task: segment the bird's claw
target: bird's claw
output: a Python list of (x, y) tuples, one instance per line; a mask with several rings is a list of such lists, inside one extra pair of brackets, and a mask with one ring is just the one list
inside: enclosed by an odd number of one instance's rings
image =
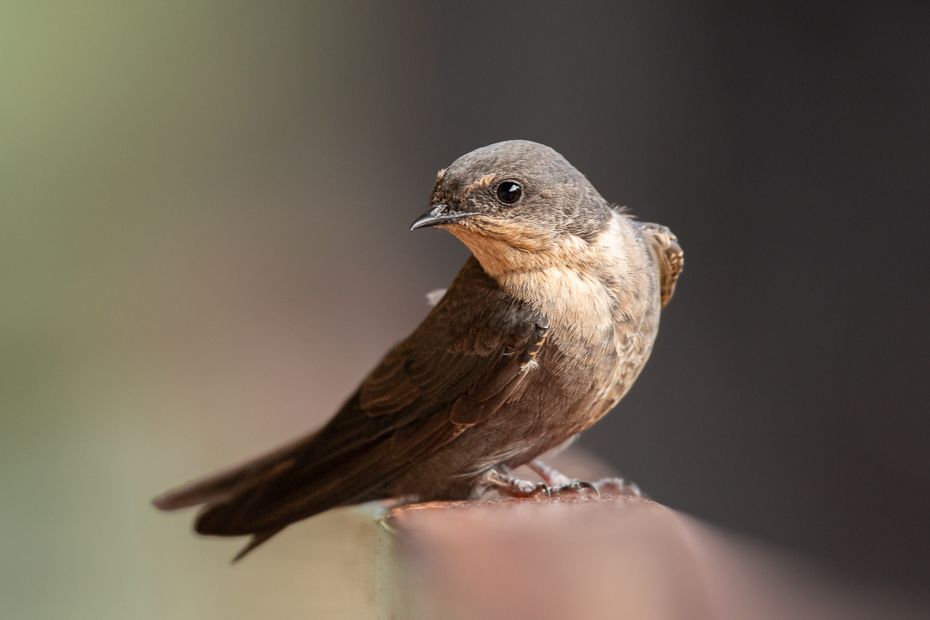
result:
[(601, 495), (599, 490), (595, 484), (583, 481), (578, 481), (577, 484), (582, 489), (587, 488), (593, 490), (596, 494), (598, 499), (600, 499)]
[(600, 498), (600, 493), (596, 485), (589, 482), (574, 480), (571, 482), (551, 488), (551, 496), (556, 497), (560, 497), (581, 496), (586, 494), (587, 492), (592, 491)]
[(592, 493), (599, 499), (605, 496), (624, 495), (628, 496), (643, 497), (643, 493), (635, 483), (619, 478), (603, 478), (593, 483), (579, 480), (571, 480), (552, 470), (545, 472), (552, 482), (553, 474), (560, 477), (566, 481), (560, 484), (551, 485), (544, 482), (534, 482), (527, 480), (519, 479), (492, 469), (486, 476), (486, 486), (481, 496), (492, 488), (496, 489), (501, 495), (518, 498), (538, 498), (543, 497), (552, 498), (582, 496)]
[(528, 480), (518, 479), (492, 469), (485, 477), (485, 481), (487, 485), (482, 493), (482, 495), (490, 489), (494, 488), (502, 495), (519, 498), (531, 498), (542, 497), (544, 492), (547, 498), (552, 496), (550, 487), (544, 482), (533, 482)]
[(552, 496), (551, 488), (545, 482), (536, 483), (525, 480), (515, 480), (518, 496), (530, 498), (542, 497), (544, 493), (547, 498)]

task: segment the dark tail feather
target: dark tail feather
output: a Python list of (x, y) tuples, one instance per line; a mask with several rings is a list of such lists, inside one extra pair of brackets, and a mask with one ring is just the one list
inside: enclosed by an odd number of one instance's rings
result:
[(231, 563), (236, 563), (249, 553), (254, 549), (265, 542), (276, 534), (282, 530), (280, 528), (275, 530), (253, 534), (252, 538), (244, 548), (232, 559)]
[(245, 478), (245, 472), (238, 470), (225, 472), (203, 479), (194, 481), (183, 486), (167, 492), (153, 499), (152, 503), (161, 510), (170, 511), (203, 504), (221, 503), (233, 497)]
[(286, 461), (300, 448), (313, 439), (320, 431), (316, 431), (261, 457), (232, 468), (189, 483), (157, 497), (153, 500), (153, 504), (159, 509), (168, 511), (180, 509), (202, 504), (216, 504), (228, 501), (255, 482), (270, 470), (278, 467), (282, 462)]

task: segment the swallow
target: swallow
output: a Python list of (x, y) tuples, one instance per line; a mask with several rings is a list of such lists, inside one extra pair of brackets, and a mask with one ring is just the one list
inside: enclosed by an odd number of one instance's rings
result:
[[(675, 236), (664, 226), (636, 221), (626, 211), (611, 206), (582, 174), (555, 150), (534, 142), (515, 140), (490, 145), (466, 154), (438, 174), (428, 211), (415, 221), (410, 229), (437, 227), (451, 232), (473, 252), (471, 257), (424, 321), (402, 342), (390, 350), (325, 426), (279, 449), (230, 470), (195, 481), (153, 500), (163, 511), (202, 505), (194, 530), (205, 535), (253, 537), (236, 560), (289, 525), (332, 508), (388, 498), (405, 498), (420, 501), (474, 499), (489, 487), (517, 497), (587, 486), (547, 467), (538, 457), (583, 432), (613, 408), (630, 389), (649, 357), (658, 331), (660, 312), (672, 296), (683, 265), (683, 253)], [(543, 484), (515, 479), (510, 472), (524, 463), (543, 477)]]

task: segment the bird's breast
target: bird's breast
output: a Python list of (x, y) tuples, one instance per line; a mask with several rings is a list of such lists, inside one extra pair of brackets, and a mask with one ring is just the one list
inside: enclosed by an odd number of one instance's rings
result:
[(550, 250), (546, 260), (536, 262), (534, 268), (494, 274), (504, 291), (530, 305), (550, 321), (548, 338), (539, 357), (539, 368), (532, 371), (536, 376), (525, 382), (526, 393), (539, 390), (555, 408), (563, 412), (563, 420), (577, 432), (590, 425), (609, 410), (630, 388), (649, 356), (658, 328), (660, 297), (659, 275), (654, 261), (642, 239), (624, 216), (616, 215), (597, 237), (588, 242), (569, 237)]
[(568, 338), (587, 341), (595, 338), (610, 327), (613, 321), (613, 304), (608, 290), (600, 280), (580, 269), (563, 266), (552, 266), (525, 273), (511, 275), (505, 284), (505, 288), (531, 304), (535, 310), (548, 318), (550, 322), (558, 326), (552, 336), (556, 339)]

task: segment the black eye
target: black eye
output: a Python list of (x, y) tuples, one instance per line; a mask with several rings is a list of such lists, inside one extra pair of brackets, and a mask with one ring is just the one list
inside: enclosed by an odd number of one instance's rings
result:
[(504, 181), (497, 187), (497, 196), (504, 204), (516, 204), (522, 197), (523, 190), (521, 186), (517, 183), (513, 181)]

